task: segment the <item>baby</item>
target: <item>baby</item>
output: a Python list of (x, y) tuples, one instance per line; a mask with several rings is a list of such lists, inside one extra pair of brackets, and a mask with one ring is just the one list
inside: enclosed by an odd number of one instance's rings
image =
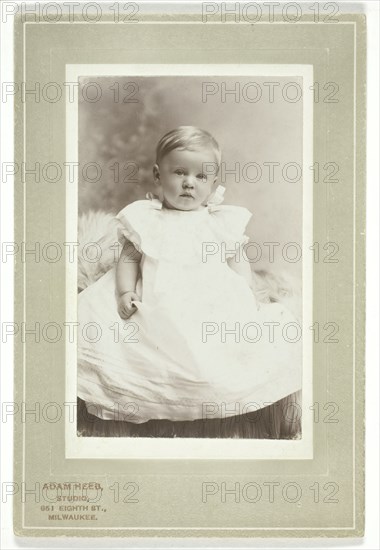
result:
[[(127, 205), (116, 217), (119, 241), (123, 246), (118, 264), (80, 294), (78, 300), (78, 319), (81, 327), (100, 327), (97, 333), (78, 331), (78, 395), (88, 404), (92, 404), (96, 415), (106, 420), (115, 418), (115, 411), (134, 411), (127, 419), (138, 424), (152, 419), (191, 420), (203, 418), (205, 404), (212, 402), (222, 416), (225, 409), (242, 410), (249, 403), (259, 409), (301, 389), (301, 363), (300, 344), (280, 338), (282, 328), (295, 320), (284, 306), (276, 303), (258, 304), (252, 291), (253, 279), (249, 263), (241, 252), (248, 239), (245, 230), (252, 214), (245, 207), (222, 205), (224, 189), (216, 185), (221, 156), (218, 144), (208, 132), (191, 126), (181, 126), (166, 134), (158, 143), (153, 171), (156, 194)], [(268, 325), (277, 331), (276, 338), (268, 338)], [(204, 255), (204, 247), (218, 252)]]
[[(204, 210), (208, 200), (216, 187), (217, 178), (221, 157), (219, 146), (215, 139), (206, 131), (184, 126), (170, 132), (161, 138), (158, 144), (156, 154), (156, 162), (153, 168), (154, 182), (157, 188), (158, 195), (161, 197), (163, 208), (185, 211), (195, 211)], [(116, 285), (118, 304), (118, 313), (123, 320), (129, 318), (136, 310), (134, 303), (142, 298), (136, 293), (136, 286), (139, 275), (142, 254), (134, 247), (130, 241), (126, 240), (116, 270)], [(245, 278), (249, 286), (253, 285), (249, 262), (236, 262), (233, 256), (228, 259), (228, 265), (237, 273)]]

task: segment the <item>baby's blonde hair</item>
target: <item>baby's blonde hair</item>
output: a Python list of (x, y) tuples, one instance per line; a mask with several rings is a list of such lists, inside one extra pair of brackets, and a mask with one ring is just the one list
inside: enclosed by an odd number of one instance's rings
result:
[(174, 149), (195, 150), (199, 149), (201, 147), (207, 147), (211, 148), (216, 158), (217, 170), (218, 172), (221, 160), (221, 152), (218, 144), (214, 137), (210, 133), (195, 126), (179, 126), (164, 135), (158, 142), (156, 150), (156, 163), (159, 164), (162, 158)]

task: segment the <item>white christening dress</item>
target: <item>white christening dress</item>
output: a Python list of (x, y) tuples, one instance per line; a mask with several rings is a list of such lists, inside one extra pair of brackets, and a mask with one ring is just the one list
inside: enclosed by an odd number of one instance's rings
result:
[[(89, 411), (105, 420), (123, 419), (140, 424), (151, 419), (192, 420), (206, 417), (204, 412), (212, 410), (213, 418), (225, 416), (227, 411), (248, 412), (264, 407), (300, 389), (302, 365), (301, 341), (294, 328), (297, 324), (293, 316), (284, 306), (277, 303), (265, 304), (258, 303), (245, 279), (230, 268), (225, 259), (248, 240), (244, 233), (251, 214), (246, 208), (223, 205), (205, 207), (198, 211), (179, 211), (165, 208), (158, 199), (136, 201), (123, 209), (117, 216), (120, 240), (128, 238), (142, 254), (138, 291), (142, 297), (136, 304), (136, 312), (126, 321), (119, 318), (115, 293), (115, 267), (78, 295), (78, 396), (86, 402)], [(242, 255), (240, 261), (248, 261)]]

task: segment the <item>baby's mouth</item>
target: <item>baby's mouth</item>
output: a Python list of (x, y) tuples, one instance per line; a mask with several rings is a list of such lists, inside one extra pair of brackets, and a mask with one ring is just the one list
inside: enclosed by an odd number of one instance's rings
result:
[(188, 193), (184, 193), (179, 196), (181, 197), (190, 198), (194, 198), (192, 194)]

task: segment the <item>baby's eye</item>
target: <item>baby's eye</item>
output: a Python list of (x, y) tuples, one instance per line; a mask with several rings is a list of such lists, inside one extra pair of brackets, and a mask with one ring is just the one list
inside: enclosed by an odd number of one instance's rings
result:
[(198, 174), (197, 177), (198, 179), (202, 180), (202, 182), (206, 183), (207, 181), (207, 175), (206, 175), (202, 173), (200, 174)]
[(184, 175), (184, 170), (182, 169), (177, 169), (176, 171), (175, 169), (175, 174), (180, 175), (180, 176)]

